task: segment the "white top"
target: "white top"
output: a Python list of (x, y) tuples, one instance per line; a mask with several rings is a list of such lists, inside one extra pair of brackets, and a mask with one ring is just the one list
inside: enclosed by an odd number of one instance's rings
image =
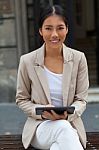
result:
[(48, 69), (45, 67), (44, 66), (45, 71), (48, 81), (50, 92), (51, 99), (52, 101), (52, 105), (59, 107), (59, 106), (63, 106), (63, 102), (62, 89), (62, 74), (57, 74), (52, 72)]

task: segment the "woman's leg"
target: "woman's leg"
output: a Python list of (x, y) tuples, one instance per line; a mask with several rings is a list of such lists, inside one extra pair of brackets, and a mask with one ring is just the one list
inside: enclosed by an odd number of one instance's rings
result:
[(56, 143), (53, 143), (50, 149), (51, 150), (60, 150), (58, 143), (54, 142)]
[(39, 125), (37, 129), (36, 134), (31, 144), (35, 147), (41, 149), (59, 150), (83, 150), (83, 148), (79, 140), (79, 139), (78, 135), (76, 131), (71, 125), (68, 121), (64, 120), (60, 120), (52, 121), (49, 120), (45, 121)]

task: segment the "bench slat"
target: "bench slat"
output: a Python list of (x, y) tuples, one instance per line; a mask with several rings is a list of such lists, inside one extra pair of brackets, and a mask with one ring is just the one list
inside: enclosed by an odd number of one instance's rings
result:
[[(22, 143), (21, 139), (21, 135), (0, 135), (0, 150), (25, 150)], [(87, 140), (88, 138), (87, 146), (86, 150), (99, 150), (99, 132), (87, 132)], [(26, 150), (36, 150), (38, 149), (34, 149), (32, 146), (28, 146), (30, 147)]]

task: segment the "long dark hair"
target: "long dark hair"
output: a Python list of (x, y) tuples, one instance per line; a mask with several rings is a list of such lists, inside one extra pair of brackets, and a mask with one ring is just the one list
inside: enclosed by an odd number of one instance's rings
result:
[(67, 27), (68, 25), (68, 20), (66, 15), (65, 14), (64, 10), (61, 6), (57, 5), (51, 6), (50, 5), (46, 7), (47, 8), (41, 9), (41, 10), (39, 18), (39, 28), (41, 28), (45, 19), (50, 16), (54, 15), (54, 14), (58, 15), (62, 17), (64, 22)]

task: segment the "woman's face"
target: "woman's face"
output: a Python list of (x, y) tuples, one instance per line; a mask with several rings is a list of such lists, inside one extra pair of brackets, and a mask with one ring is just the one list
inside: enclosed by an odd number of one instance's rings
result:
[(68, 28), (66, 26), (64, 21), (62, 17), (57, 15), (53, 15), (51, 16), (50, 16), (44, 20), (42, 27), (39, 31), (41, 36), (42, 36), (44, 41), (45, 41), (47, 47), (50, 48), (59, 48), (63, 45), (62, 44), (64, 41), (68, 32)]

